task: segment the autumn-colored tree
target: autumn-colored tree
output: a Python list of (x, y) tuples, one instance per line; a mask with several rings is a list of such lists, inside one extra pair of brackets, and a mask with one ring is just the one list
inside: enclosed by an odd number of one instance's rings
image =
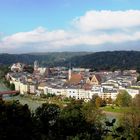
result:
[(139, 107), (140, 109), (140, 94), (136, 94), (136, 95), (133, 100), (133, 104), (135, 107)]
[(112, 98), (110, 96), (107, 101), (107, 104), (112, 104), (113, 102)]
[(103, 103), (103, 102), (102, 98), (98, 97), (97, 97), (95, 101), (96, 107), (101, 107)]

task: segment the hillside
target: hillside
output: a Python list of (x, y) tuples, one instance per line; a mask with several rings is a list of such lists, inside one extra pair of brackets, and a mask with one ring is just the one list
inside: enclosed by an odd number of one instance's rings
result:
[(109, 52), (98, 52), (90, 54), (83, 56), (76, 56), (64, 62), (62, 65), (66, 65), (68, 63), (72, 63), (70, 64), (74, 67), (81, 67), (97, 69), (127, 69), (140, 68), (140, 52), (138, 51), (115, 51), (111, 52), (107, 51)]
[(69, 66), (70, 62), (72, 67), (82, 67), (96, 69), (109, 69), (113, 70), (114, 69), (131, 69), (135, 68), (140, 69), (140, 52), (138, 51), (111, 51), (113, 52), (108, 51), (106, 52), (98, 52), (94, 53), (84, 52), (61, 52), (45, 53), (41, 53), (21, 54), (0, 54), (0, 64), (6, 64), (8, 65), (17, 62), (22, 62), (28, 64), (33, 64), (34, 61), (37, 60), (39, 61), (40, 65), (45, 66)]
[(72, 58), (70, 57), (85, 55), (90, 53), (86, 52), (53, 52), (51, 53), (37, 53), (21, 54), (0, 54), (0, 64), (8, 65), (18, 62), (20, 62), (28, 64), (33, 64), (34, 61), (37, 60), (39, 61), (40, 65), (49, 66), (53, 66), (53, 64), (58, 62), (62, 62), (66, 60)]

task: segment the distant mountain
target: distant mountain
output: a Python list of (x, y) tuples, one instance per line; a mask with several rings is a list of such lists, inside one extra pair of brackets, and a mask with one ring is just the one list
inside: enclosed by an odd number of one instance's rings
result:
[(138, 51), (111, 51), (113, 52), (108, 51), (106, 52), (98, 52), (90, 54), (89, 54), (82, 56), (77, 56), (73, 57), (66, 61), (62, 63), (62, 65), (66, 65), (68, 63), (72, 63), (70, 64), (74, 67), (82, 67), (96, 69), (112, 69), (110, 70), (117, 69), (131, 69), (135, 68), (140, 69), (140, 52)]
[(53, 66), (55, 62), (57, 65), (57, 62), (62, 62), (75, 56), (80, 56), (90, 54), (89, 52), (53, 52), (51, 53), (37, 53), (21, 54), (0, 54), (0, 64), (10, 65), (11, 64), (18, 62), (20, 62), (28, 64), (34, 64), (32, 63), (36, 60), (41, 64), (39, 65), (44, 65), (44, 66), (48, 65), (49, 66)]
[(97, 53), (90, 52), (92, 53), (86, 52), (62, 52), (44, 53), (40, 53), (20, 54), (0, 54), (0, 64), (7, 64), (7, 65), (18, 62), (22, 62), (28, 64), (33, 64), (33, 62), (37, 59), (41, 66), (69, 66), (70, 63), (72, 67), (82, 67), (94, 69), (112, 69), (110, 70), (117, 69), (128, 69), (139, 68), (140, 70), (140, 52), (138, 51), (107, 51), (105, 52), (95, 52)]

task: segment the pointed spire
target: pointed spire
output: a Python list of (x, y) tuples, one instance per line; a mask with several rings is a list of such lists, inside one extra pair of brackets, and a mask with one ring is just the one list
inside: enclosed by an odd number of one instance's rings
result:
[(71, 78), (72, 69), (71, 68), (71, 63), (70, 61), (69, 65), (68, 78), (69, 81)]

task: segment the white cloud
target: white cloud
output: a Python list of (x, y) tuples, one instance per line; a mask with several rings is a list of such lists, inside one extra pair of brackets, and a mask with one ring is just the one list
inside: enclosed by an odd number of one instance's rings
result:
[(89, 32), (90, 31), (100, 30), (113, 29), (122, 29), (134, 27), (140, 26), (140, 10), (136, 10), (120, 11), (107, 11), (104, 10), (100, 11), (87, 11), (85, 15), (74, 19), (73, 22), (73, 23), (75, 27), (80, 29), (80, 30)]
[(60, 30), (52, 31), (50, 32), (46, 30), (46, 29), (42, 27), (38, 27), (38, 28), (32, 31), (26, 32), (22, 32), (14, 34), (10, 36), (4, 38), (3, 40), (4, 42), (19, 43), (31, 43), (48, 41), (59, 40), (64, 38), (68, 35), (67, 34), (64, 30)]
[[(38, 27), (38, 28), (28, 32), (20, 32), (3, 38), (0, 42), (0, 52), (14, 52), (21, 51), (28, 52), (28, 50), (33, 51), (60, 51), (66, 50), (71, 47), (78, 46), (90, 46), (94, 49), (95, 46), (99, 45), (103, 45), (107, 43), (115, 44), (120, 43), (129, 42), (140, 41), (140, 11), (136, 10), (129, 10), (127, 11), (88, 11), (85, 15), (80, 17), (73, 20), (73, 28), (66, 30), (61, 29), (57, 30), (50, 31), (42, 27)], [(80, 47), (79, 50), (80, 52)]]

